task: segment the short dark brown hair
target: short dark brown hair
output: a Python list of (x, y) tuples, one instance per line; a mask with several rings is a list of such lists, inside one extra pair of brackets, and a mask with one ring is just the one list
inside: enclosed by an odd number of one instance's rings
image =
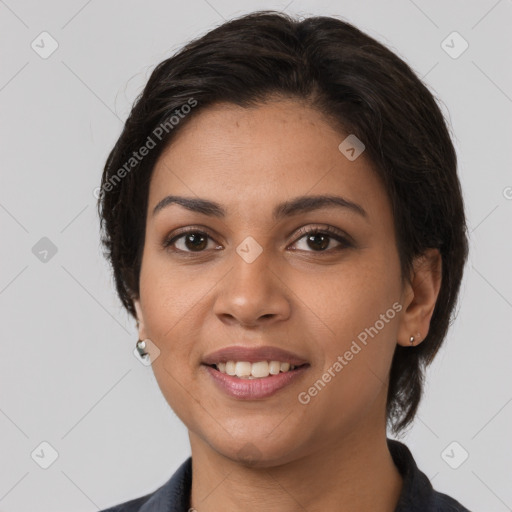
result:
[[(205, 107), (221, 101), (245, 107), (256, 106), (276, 96), (303, 100), (323, 114), (342, 132), (356, 135), (366, 146), (365, 152), (382, 180), (392, 206), (402, 278), (410, 275), (413, 259), (429, 248), (439, 248), (442, 258), (442, 283), (426, 339), (415, 347), (396, 346), (391, 368), (386, 411), (388, 424), (396, 434), (410, 424), (416, 413), (423, 391), (424, 370), (438, 352), (451, 323), (468, 254), (467, 230), (455, 151), (443, 116), (432, 94), (406, 63), (382, 44), (345, 21), (333, 17), (317, 16), (300, 20), (276, 11), (257, 11), (229, 21), (187, 44), (177, 53), (156, 66), (143, 91), (136, 100), (123, 129), (105, 164), (98, 201), (102, 245), (112, 267), (117, 292), (124, 307), (136, 319), (133, 300), (139, 297), (139, 278), (144, 241), (150, 177), (157, 159), (179, 130)], [(149, 148), (151, 140), (155, 145), (142, 158), (140, 148)]]

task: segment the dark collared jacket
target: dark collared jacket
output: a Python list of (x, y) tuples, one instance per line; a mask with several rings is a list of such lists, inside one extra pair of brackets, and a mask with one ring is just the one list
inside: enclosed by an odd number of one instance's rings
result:
[[(419, 470), (411, 453), (406, 445), (397, 441), (388, 438), (387, 443), (394, 462), (403, 478), (403, 488), (394, 512), (470, 512), (469, 510), (448, 495), (435, 491), (426, 475)], [(190, 497), (192, 473), (191, 457), (189, 457), (176, 471), (168, 481), (154, 492), (104, 510), (99, 512), (190, 512)]]

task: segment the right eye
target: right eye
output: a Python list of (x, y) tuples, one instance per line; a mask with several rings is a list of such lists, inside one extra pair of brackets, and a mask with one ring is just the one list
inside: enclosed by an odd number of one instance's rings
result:
[[(216, 242), (206, 232), (195, 229), (188, 229), (177, 235), (174, 235), (164, 240), (162, 246), (165, 248), (175, 252), (196, 253), (204, 252), (204, 251), (208, 246), (208, 241)], [(215, 248), (221, 248), (223, 247), (217, 244)], [(177, 242), (181, 244), (181, 248), (177, 246)]]

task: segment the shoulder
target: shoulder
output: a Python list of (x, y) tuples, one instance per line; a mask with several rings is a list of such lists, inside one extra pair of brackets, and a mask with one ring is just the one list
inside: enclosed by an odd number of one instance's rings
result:
[(434, 490), (432, 497), (432, 510), (439, 512), (471, 512), (459, 502), (453, 498), (447, 495)]
[(403, 478), (403, 487), (395, 512), (471, 512), (459, 502), (453, 498), (434, 489), (429, 479), (418, 467), (411, 452), (405, 444), (388, 438), (388, 447), (393, 459)]
[(100, 511), (101, 512), (187, 512), (189, 508), (191, 483), (191, 472), (192, 460), (189, 456), (181, 465), (166, 483), (154, 491), (141, 497), (133, 499)]
[(114, 506), (107, 509), (102, 510), (99, 512), (139, 512), (141, 508), (157, 491), (155, 491), (142, 497), (137, 498)]

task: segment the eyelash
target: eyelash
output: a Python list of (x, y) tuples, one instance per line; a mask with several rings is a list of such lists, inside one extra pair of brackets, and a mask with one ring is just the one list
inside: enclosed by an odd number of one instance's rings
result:
[[(309, 235), (322, 234), (326, 235), (330, 238), (340, 242), (341, 245), (334, 248), (318, 251), (304, 251), (320, 254), (329, 253), (353, 247), (353, 243), (345, 236), (344, 236), (336, 229), (330, 226), (326, 226), (321, 228), (317, 227), (313, 228), (302, 228), (295, 234), (300, 237), (293, 243), (295, 244), (300, 240)], [(190, 233), (204, 235), (213, 240), (213, 238), (206, 232), (197, 228), (192, 227), (185, 229), (178, 234), (164, 240), (162, 244), (163, 248), (170, 250), (176, 253), (181, 253), (185, 254), (198, 255), (206, 252), (206, 250), (198, 251), (186, 251), (171, 247), (175, 242)]]

